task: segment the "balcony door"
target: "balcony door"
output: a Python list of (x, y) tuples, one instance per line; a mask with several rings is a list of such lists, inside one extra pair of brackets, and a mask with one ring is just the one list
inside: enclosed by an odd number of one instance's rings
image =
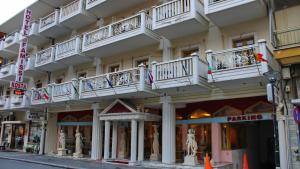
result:
[(248, 36), (246, 37), (234, 39), (232, 40), (233, 48), (236, 48), (244, 46), (253, 45), (255, 43), (254, 38), (254, 36)]

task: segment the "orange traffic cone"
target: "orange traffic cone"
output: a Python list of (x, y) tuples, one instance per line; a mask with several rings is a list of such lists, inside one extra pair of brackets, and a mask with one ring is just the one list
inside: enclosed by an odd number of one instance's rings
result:
[(243, 165), (243, 169), (249, 169), (248, 160), (247, 161), (247, 156), (246, 152), (244, 152)]
[(207, 152), (206, 154), (205, 161), (205, 169), (213, 169), (210, 163), (209, 157)]

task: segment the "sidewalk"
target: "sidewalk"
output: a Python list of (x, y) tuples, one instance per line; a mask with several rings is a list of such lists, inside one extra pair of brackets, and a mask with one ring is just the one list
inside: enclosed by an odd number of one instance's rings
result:
[(31, 154), (19, 152), (1, 152), (0, 150), (0, 159), (6, 159), (20, 161), (31, 163), (40, 164), (55, 167), (65, 168), (68, 169), (101, 169), (129, 169), (140, 168), (142, 167), (137, 167), (122, 165), (118, 165), (114, 164), (114, 165), (103, 163), (99, 161), (87, 160), (76, 160), (69, 158), (54, 157), (54, 156), (41, 155)]

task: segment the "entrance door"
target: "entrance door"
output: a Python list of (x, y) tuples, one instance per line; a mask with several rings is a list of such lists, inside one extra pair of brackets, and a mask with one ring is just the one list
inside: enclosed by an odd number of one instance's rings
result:
[(22, 150), (23, 148), (24, 142), (25, 126), (24, 124), (16, 124), (12, 125), (12, 131), (11, 144), (11, 148), (13, 149), (17, 149)]

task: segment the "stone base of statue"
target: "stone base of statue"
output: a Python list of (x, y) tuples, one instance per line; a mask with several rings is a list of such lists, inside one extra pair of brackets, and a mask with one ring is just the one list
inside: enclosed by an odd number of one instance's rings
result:
[(184, 161), (184, 165), (196, 166), (198, 164), (198, 160), (196, 156), (187, 155), (186, 157), (185, 155)]
[(83, 154), (81, 153), (73, 153), (73, 157), (76, 158), (83, 158)]
[(67, 154), (67, 149), (64, 149), (60, 148), (56, 151), (58, 151), (58, 156), (66, 156)]
[(119, 152), (118, 154), (118, 158), (121, 159), (125, 159), (125, 153), (123, 152)]
[(151, 154), (150, 159), (152, 161), (157, 161), (161, 159), (161, 155), (159, 154)]

